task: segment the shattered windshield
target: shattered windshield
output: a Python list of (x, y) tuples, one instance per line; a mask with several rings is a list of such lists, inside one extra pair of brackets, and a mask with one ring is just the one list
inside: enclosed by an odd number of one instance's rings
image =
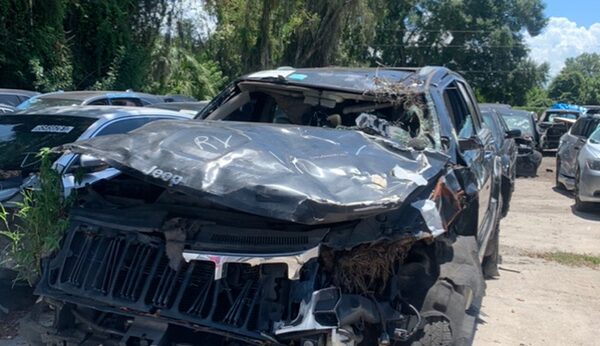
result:
[(533, 136), (533, 124), (531, 120), (527, 117), (521, 115), (517, 115), (503, 114), (504, 119), (506, 123), (511, 130), (515, 130), (516, 129), (521, 130), (522, 134), (526, 135)]
[(310, 126), (343, 130), (357, 130), (369, 135), (381, 137), (394, 142), (404, 147), (411, 147), (416, 149), (439, 148), (439, 134), (433, 103), (425, 94), (413, 91), (399, 84), (371, 90), (361, 94), (323, 90), (312, 88), (251, 81), (242, 81), (237, 85), (236, 92), (206, 118), (210, 120), (221, 120)]

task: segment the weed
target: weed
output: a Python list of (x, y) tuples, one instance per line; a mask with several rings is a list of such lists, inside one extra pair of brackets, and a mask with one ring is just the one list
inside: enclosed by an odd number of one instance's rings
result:
[(32, 286), (40, 275), (40, 260), (58, 247), (60, 239), (67, 226), (67, 213), (71, 203), (71, 199), (62, 199), (60, 175), (51, 167), (52, 162), (49, 148), (43, 148), (38, 155), (40, 162), (40, 167), (37, 186), (32, 189), (22, 191), (23, 202), (19, 203), (14, 218), (9, 219), (7, 211), (2, 207), (0, 211), (0, 219), (3, 223), (6, 230), (0, 233), (9, 239), (10, 243), (8, 250), (10, 260), (18, 275), (16, 280), (25, 280)]
[(596, 256), (587, 254), (578, 254), (558, 251), (556, 252), (550, 252), (538, 253), (530, 254), (531, 257), (539, 258), (559, 263), (564, 265), (580, 267), (600, 267), (600, 256)]

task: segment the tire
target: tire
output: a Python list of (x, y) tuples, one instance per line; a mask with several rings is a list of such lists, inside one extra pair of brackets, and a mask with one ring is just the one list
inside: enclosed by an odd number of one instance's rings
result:
[(435, 284), (429, 288), (421, 310), (421, 315), (423, 319), (422, 326), (408, 345), (413, 346), (434, 346), (471, 345), (474, 337), (477, 318), (485, 290), (485, 284), (477, 252), (477, 242), (474, 236), (459, 236), (451, 246), (452, 260), (441, 264), (439, 276)]
[(500, 275), (498, 269), (499, 264), (500, 260), (499, 247), (499, 225), (497, 225), (492, 236), (489, 241), (485, 256), (482, 263), (482, 269), (483, 275), (485, 279), (492, 279), (497, 277)]
[(593, 208), (593, 204), (588, 202), (581, 201), (579, 197), (579, 187), (580, 175), (580, 171), (579, 166), (576, 171), (575, 184), (574, 194), (575, 196), (575, 208), (577, 211), (584, 212), (588, 212), (592, 210)]
[(560, 157), (557, 153), (556, 160), (556, 164), (555, 183), (555, 187), (560, 190), (565, 190), (565, 186), (559, 181), (560, 171), (561, 164)]
[(449, 346), (453, 345), (453, 341), (452, 332), (449, 321), (435, 321), (437, 322), (428, 323), (423, 327), (422, 334), (420, 340), (413, 342), (410, 346)]

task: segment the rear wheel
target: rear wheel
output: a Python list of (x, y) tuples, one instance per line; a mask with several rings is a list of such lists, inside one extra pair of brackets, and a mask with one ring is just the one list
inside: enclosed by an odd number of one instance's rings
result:
[(561, 162), (560, 157), (557, 153), (556, 160), (555, 180), (555, 185), (557, 189), (563, 190), (565, 188), (563, 184), (562, 184), (559, 179), (560, 175)]
[(499, 225), (497, 225), (492, 236), (489, 241), (485, 256), (482, 263), (482, 269), (485, 279), (492, 279), (500, 275), (498, 269), (499, 264), (500, 260), (499, 247)]
[(589, 211), (593, 208), (593, 204), (588, 202), (581, 201), (579, 194), (580, 175), (580, 171), (579, 166), (576, 171), (575, 182), (575, 187), (574, 191), (575, 197), (575, 209), (578, 211), (585, 212)]

